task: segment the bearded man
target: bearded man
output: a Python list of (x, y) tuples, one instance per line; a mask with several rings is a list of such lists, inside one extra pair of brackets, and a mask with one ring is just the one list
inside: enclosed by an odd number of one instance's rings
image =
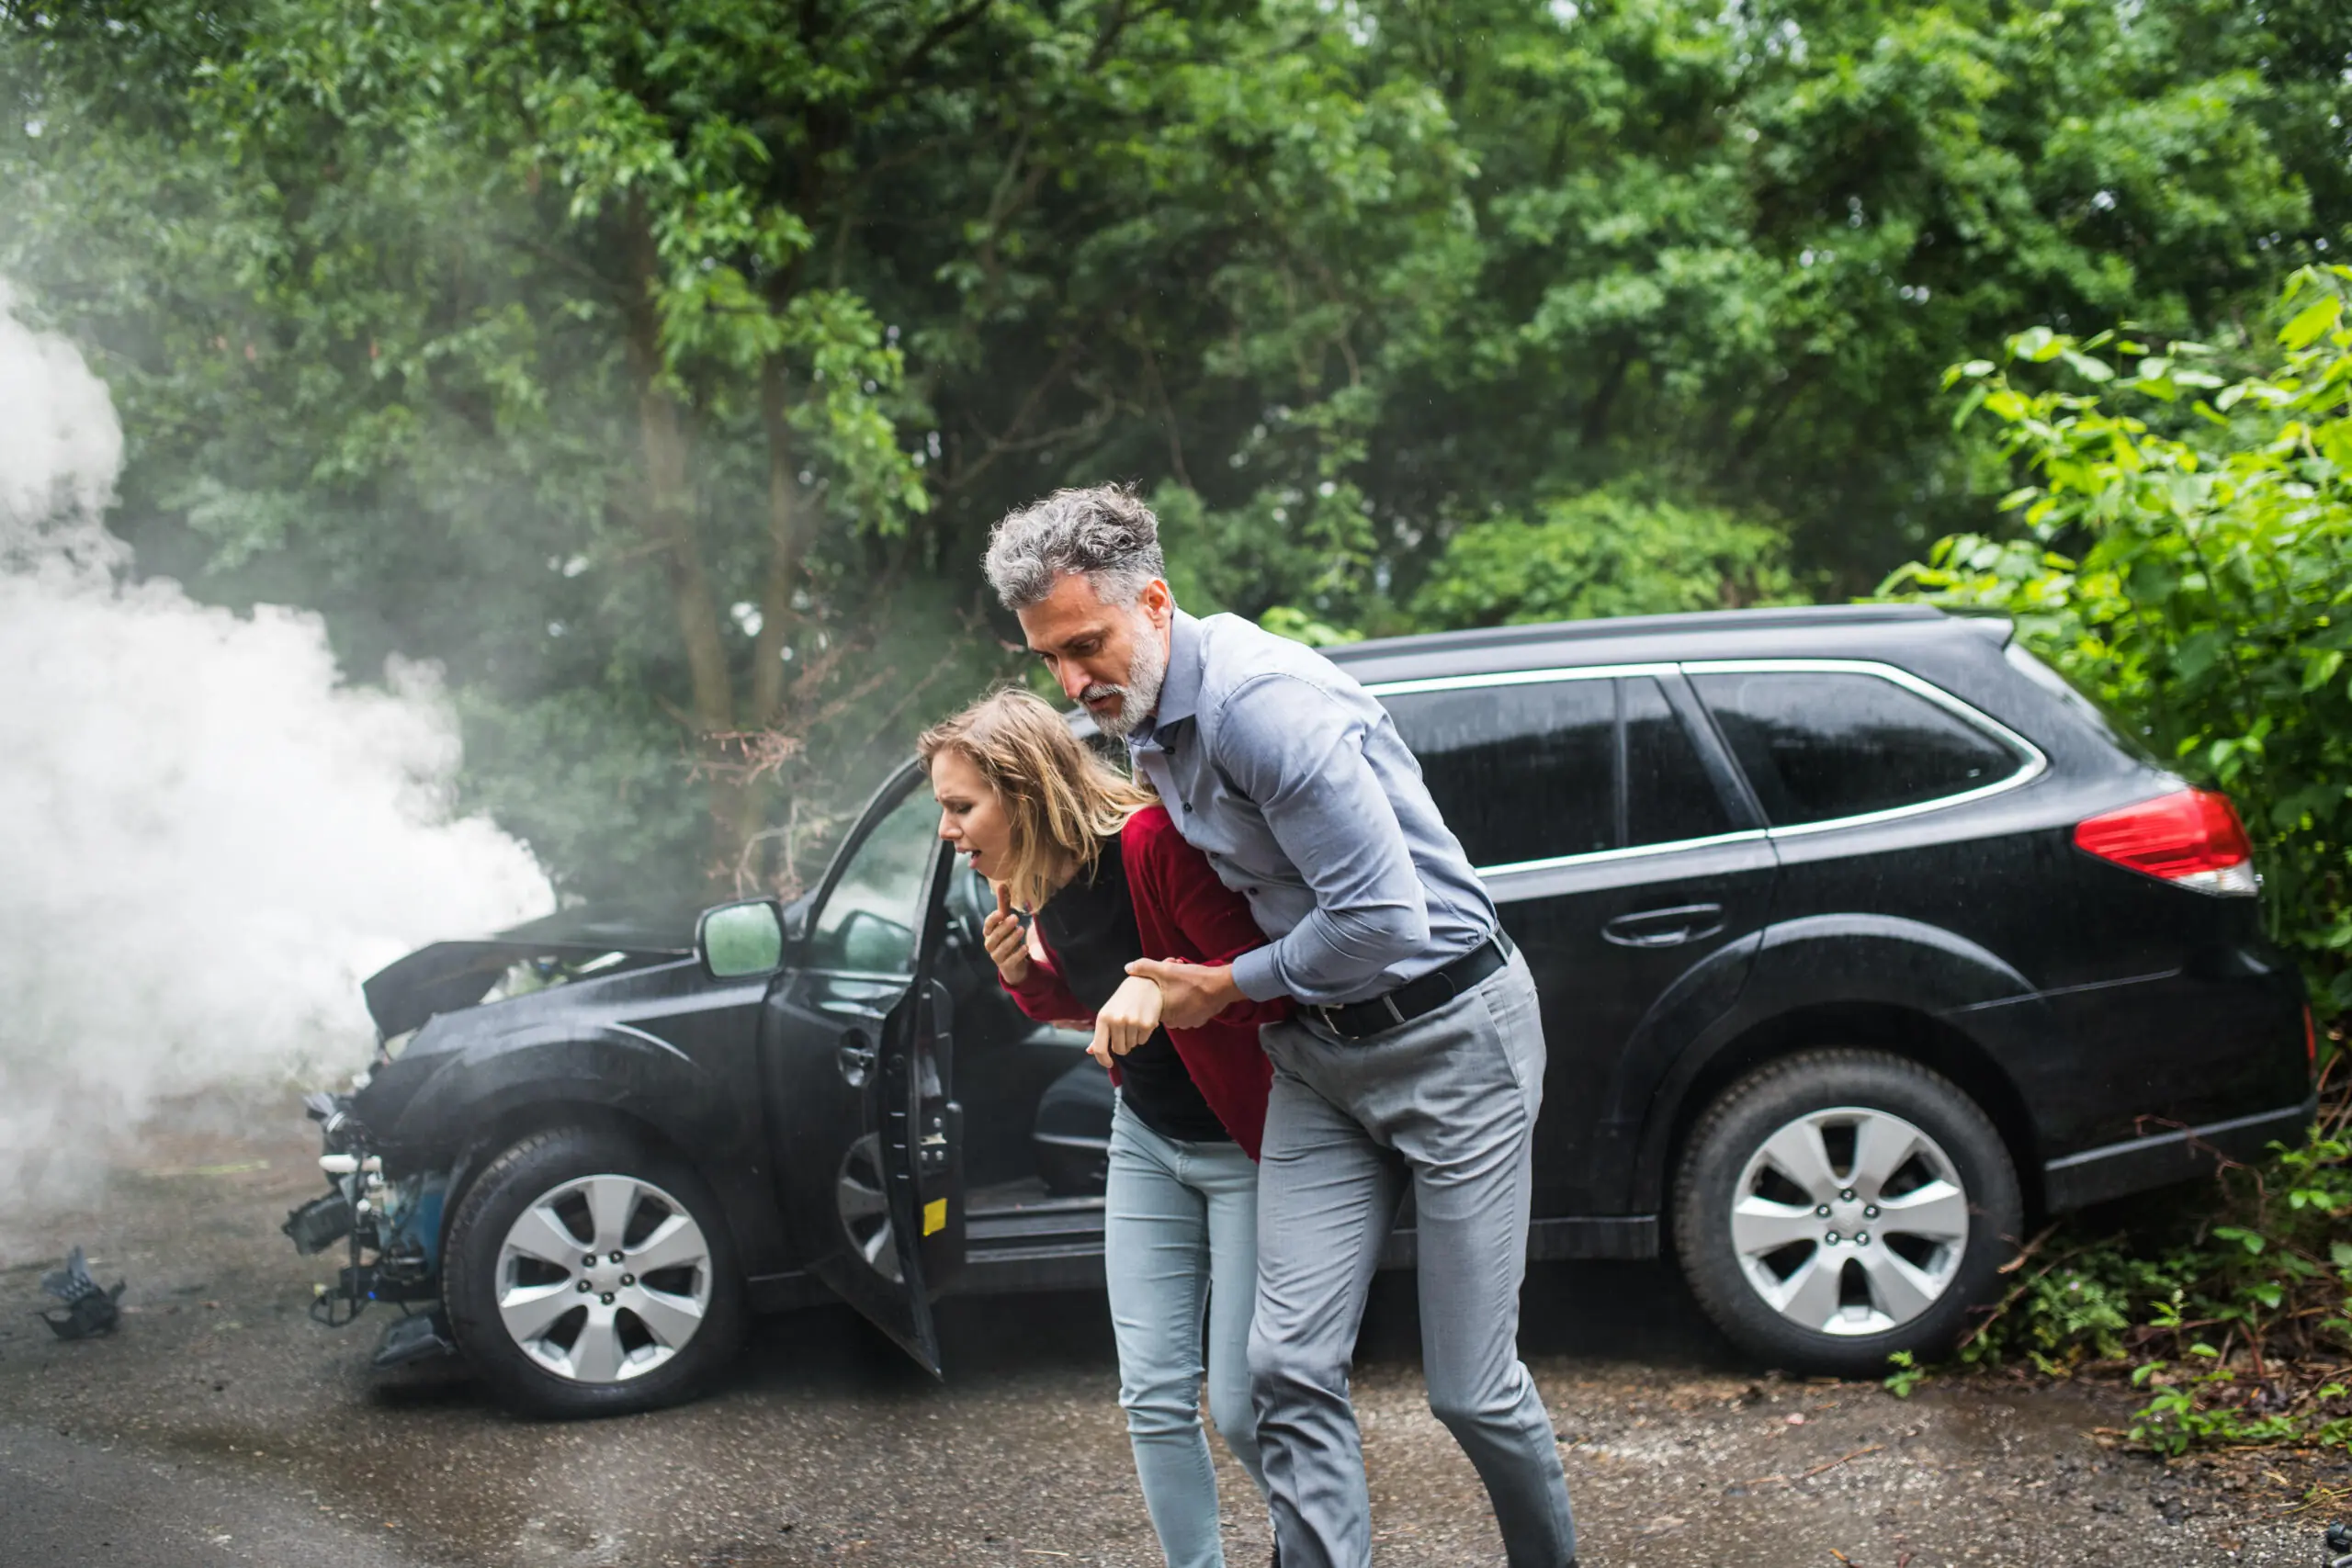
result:
[(1155, 518), (1130, 488), (1063, 491), (1001, 521), (985, 562), (990, 582), (1064, 692), (1117, 739), (1225, 884), (1245, 894), (1270, 943), (1223, 966), (1144, 961), (1129, 967), (1160, 986), (1165, 1025), (1193, 1028), (1244, 999), (1293, 998), (1295, 1017), (1261, 1031), (1274, 1070), (1260, 1178), (1258, 1299), (1249, 1348), (1260, 1441), (1283, 1568), (1368, 1568), (1369, 1502), (1347, 1376), (1373, 1273), (1408, 1182), (1415, 1197), (1424, 1367), (1430, 1402), (1485, 1481), (1513, 1568), (1561, 1568), (1575, 1562), (1575, 1529), (1553, 1427), (1515, 1347), (1531, 1196), (1531, 1150), (1546, 1057), (1533, 981), (1385, 710), (1352, 678), (1315, 651), (1227, 614), (1197, 618), (1177, 608), (1167, 583)]

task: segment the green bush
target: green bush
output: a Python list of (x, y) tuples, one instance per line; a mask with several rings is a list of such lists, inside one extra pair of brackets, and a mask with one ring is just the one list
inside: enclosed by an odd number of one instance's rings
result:
[[(2076, 1220), (2051, 1227), (2013, 1264), (2009, 1292), (1967, 1337), (1955, 1359), (1978, 1367), (2027, 1362), (2044, 1374), (2064, 1377), (2091, 1366), (2125, 1367), (2148, 1397), (2130, 1432), (2134, 1440), (2168, 1454), (2201, 1445), (2289, 1441), (2352, 1446), (2352, 1393), (2342, 1380), (2352, 1348), (2352, 1243), (2343, 1238), (2352, 1204), (2352, 1097), (2339, 1090), (2304, 1144), (2278, 1148), (2261, 1165), (2226, 1167), (2209, 1202), (2169, 1207), (2163, 1220), (2107, 1233)], [(1898, 1395), (1907, 1395), (1926, 1374), (1903, 1358), (1885, 1381)]]
[[(2301, 955), (2316, 997), (2332, 1014), (2352, 1009), (2352, 268), (2300, 270), (2286, 281), (2273, 340), (2226, 347), (2136, 341), (2125, 333), (2076, 340), (2038, 327), (2010, 339), (2006, 364), (1971, 361), (1946, 378), (1965, 393), (1955, 424), (1992, 418), (1995, 453), (2020, 481), (2003, 504), (2022, 525), (2014, 537), (1951, 537), (1888, 580), (1880, 593), (2011, 615), (2022, 637), (2185, 775), (2225, 788), (2240, 805), (2257, 846), (2271, 930)], [(2226, 1167), (2213, 1193), (2150, 1223), (2110, 1230), (2078, 1217), (2047, 1230), (2010, 1266), (2013, 1284), (1958, 1352), (1962, 1364), (2028, 1363), (2053, 1376), (2098, 1364), (2124, 1367), (2147, 1395), (2132, 1437), (2167, 1454), (2202, 1444), (2294, 1441), (2352, 1444), (2352, 1097), (2332, 1073), (2326, 1111), (2304, 1142), (2254, 1167)], [(1904, 1361), (1887, 1382), (1907, 1393), (1922, 1371)]]
[(2132, 726), (2176, 768), (2233, 794), (2256, 841), (2272, 930), (2301, 954), (2317, 994), (2336, 1012), (2352, 1009), (2352, 267), (2304, 268), (2288, 279), (2279, 300), (2283, 323), (2256, 369), (2232, 378), (2216, 372), (2224, 356), (2204, 344), (2143, 343), (2112, 332), (2081, 342), (2038, 327), (2010, 339), (2006, 367), (1979, 359), (1953, 369), (1946, 384), (1967, 389), (1957, 423), (1985, 414), (1997, 421), (1996, 442), (2025, 481), (2003, 502), (2024, 525), (2019, 538), (1951, 537), (1890, 577), (1881, 593), (2011, 613), (2027, 642)]

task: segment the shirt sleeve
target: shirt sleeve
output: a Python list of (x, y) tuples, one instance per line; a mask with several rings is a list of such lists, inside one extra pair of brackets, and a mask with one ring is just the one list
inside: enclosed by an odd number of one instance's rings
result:
[(1258, 808), (1274, 840), (1315, 895), (1315, 909), (1282, 940), (1241, 955), (1232, 965), (1236, 986), (1251, 999), (1343, 998), (1364, 992), (1384, 970), (1424, 949), (1430, 931), (1426, 895), (1401, 823), (1363, 751), (1362, 722), (1310, 681), (1274, 672), (1254, 678), (1236, 690), (1219, 714), (1213, 761)]

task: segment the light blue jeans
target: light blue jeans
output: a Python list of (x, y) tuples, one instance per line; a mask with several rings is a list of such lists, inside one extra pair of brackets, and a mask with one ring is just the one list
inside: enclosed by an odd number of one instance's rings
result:
[(1149, 1129), (1121, 1102), (1114, 1111), (1108, 1159), (1105, 1240), (1106, 1275), (1120, 1370), (1120, 1396), (1146, 1505), (1170, 1568), (1223, 1568), (1216, 1483), (1199, 1411), (1204, 1320), (1210, 1416), (1232, 1453), (1263, 1494), (1247, 1345), (1256, 1298), (1257, 1168), (1237, 1144), (1172, 1140)]

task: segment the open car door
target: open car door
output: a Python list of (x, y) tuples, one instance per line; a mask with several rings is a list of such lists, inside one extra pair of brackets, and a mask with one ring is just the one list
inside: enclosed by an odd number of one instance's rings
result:
[(963, 1259), (964, 1212), (956, 1108), (945, 1095), (953, 1041), (947, 1026), (948, 998), (925, 972), (886, 1019), (869, 1083), (863, 1131), (876, 1152), (880, 1193), (896, 1270), (836, 1260), (841, 1279), (820, 1268), (820, 1275), (936, 1377), (944, 1376), (930, 1302)]
[(810, 1272), (891, 1337), (936, 1377), (943, 1371), (930, 1301), (961, 1264), (964, 1242), (959, 1114), (953, 1101), (952, 1004), (933, 977), (946, 922), (945, 896), (953, 854), (935, 838), (936, 807), (903, 776), (883, 789), (854, 831), (818, 902), (797, 969), (772, 997), (765, 1042), (778, 1120), (777, 1191)]

